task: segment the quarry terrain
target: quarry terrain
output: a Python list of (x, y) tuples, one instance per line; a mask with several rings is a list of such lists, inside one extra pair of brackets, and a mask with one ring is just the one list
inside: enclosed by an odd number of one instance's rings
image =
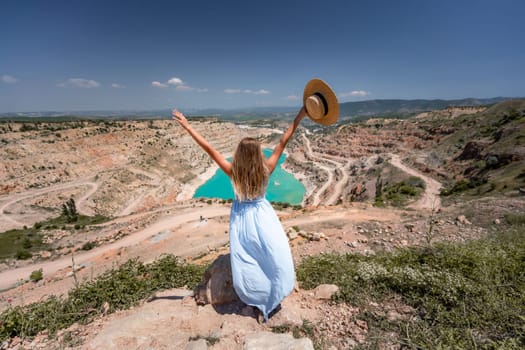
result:
[[(186, 261), (205, 264), (228, 252), (228, 230), (230, 202), (220, 199), (192, 199), (194, 191), (215, 173), (217, 167), (183, 130), (171, 120), (140, 120), (0, 121), (0, 266), (0, 311), (66, 294), (80, 282), (90, 280), (131, 259), (150, 262), (165, 254), (180, 256)], [(442, 110), (425, 112), (408, 119), (372, 119), (358, 123), (343, 123), (324, 128), (305, 120), (287, 146), (287, 160), (282, 166), (304, 184), (306, 192), (301, 206), (273, 203), (290, 241), (296, 265), (309, 256), (332, 252), (370, 255), (403, 247), (422, 246), (441, 241), (462, 242), (500, 232), (505, 224), (505, 215), (525, 213), (525, 100), (513, 100), (486, 107), (452, 107)], [(363, 343), (368, 326), (357, 321), (346, 324), (340, 320), (356, 312), (350, 307), (333, 303), (322, 292), (303, 289), (299, 284), (268, 324), (262, 324), (240, 304), (220, 311), (210, 305), (198, 306), (190, 289), (167, 290), (131, 309), (102, 315), (89, 325), (73, 324), (67, 332), (74, 340), (64, 341), (64, 331), (52, 339), (41, 333), (34, 339), (15, 338), (2, 344), (0, 348), (165, 349), (255, 349), (259, 338), (274, 341), (270, 328), (288, 324), (302, 325), (305, 320), (322, 326), (333, 340), (333, 348), (347, 348)], [(288, 123), (272, 120), (262, 127), (256, 123), (237, 124), (213, 118), (195, 118), (189, 122), (221, 152), (231, 156), (238, 141), (245, 136), (255, 137), (268, 147), (275, 145)], [(395, 317), (406, 317), (413, 311), (395, 302), (385, 311)], [(281, 334), (274, 342), (307, 349), (311, 345), (296, 343)], [(30, 274), (41, 269), (43, 277), (37, 281), (30, 281)], [(385, 339), (384, 348), (397, 349), (398, 345)]]

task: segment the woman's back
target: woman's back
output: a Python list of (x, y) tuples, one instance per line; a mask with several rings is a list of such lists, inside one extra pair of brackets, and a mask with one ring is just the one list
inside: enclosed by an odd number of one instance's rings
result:
[(243, 138), (240, 142), (235, 150), (232, 165), (232, 181), (236, 198), (240, 200), (252, 200), (263, 196), (268, 183), (269, 173), (265, 158), (259, 142), (252, 138)]

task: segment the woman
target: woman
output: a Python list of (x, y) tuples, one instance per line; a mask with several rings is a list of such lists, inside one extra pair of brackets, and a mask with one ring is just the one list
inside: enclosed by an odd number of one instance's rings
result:
[(248, 305), (258, 308), (267, 322), (269, 315), (292, 290), (294, 285), (294, 267), (288, 240), (277, 216), (271, 205), (265, 198), (266, 189), (270, 175), (274, 171), (287, 143), (302, 120), (307, 114), (303, 107), (297, 115), (274, 149), (272, 154), (267, 160), (263, 154), (259, 142), (252, 138), (245, 138), (238, 144), (231, 163), (216, 150), (191, 126), (183, 114), (177, 110), (173, 110), (173, 119), (177, 121), (210, 156), (229, 177), (233, 185), (235, 196), (231, 209), (229, 230), (231, 266), (234, 289), (241, 300)]

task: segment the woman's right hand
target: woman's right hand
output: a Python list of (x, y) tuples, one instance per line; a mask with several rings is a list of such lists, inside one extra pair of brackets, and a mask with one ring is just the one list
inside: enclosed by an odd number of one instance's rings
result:
[(177, 109), (173, 109), (172, 113), (173, 119), (179, 123), (182, 127), (186, 129), (189, 127), (189, 123), (185, 116), (179, 111)]
[(297, 123), (299, 123), (307, 114), (306, 108), (303, 106), (296, 116), (294, 120)]

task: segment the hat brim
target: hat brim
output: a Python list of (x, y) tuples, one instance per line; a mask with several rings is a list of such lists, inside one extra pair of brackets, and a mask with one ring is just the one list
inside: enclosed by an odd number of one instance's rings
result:
[(303, 105), (304, 105), (308, 97), (314, 94), (319, 93), (323, 96), (326, 101), (327, 107), (327, 113), (321, 118), (317, 119), (309, 118), (315, 122), (324, 125), (331, 125), (338, 121), (339, 115), (339, 104), (337, 98), (335, 94), (331, 88), (327, 83), (320, 79), (311, 79), (306, 85), (304, 90), (303, 99)]

